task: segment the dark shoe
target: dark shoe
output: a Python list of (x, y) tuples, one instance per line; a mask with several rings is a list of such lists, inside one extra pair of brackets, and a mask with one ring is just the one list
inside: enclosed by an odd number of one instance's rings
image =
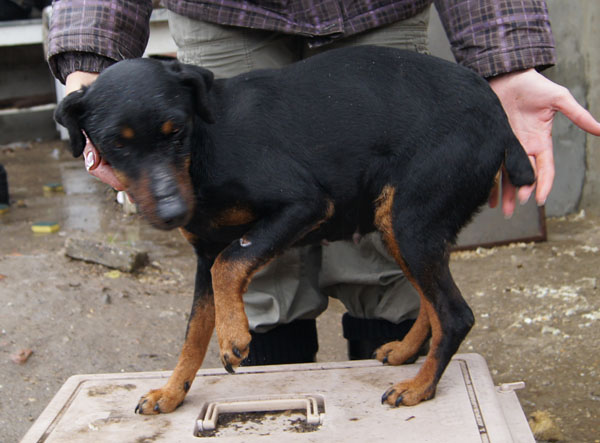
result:
[[(415, 320), (411, 319), (396, 324), (383, 319), (367, 319), (357, 318), (345, 313), (342, 318), (343, 334), (348, 343), (348, 358), (351, 360), (372, 359), (375, 351), (381, 346), (389, 342), (403, 339), (414, 324)], [(421, 347), (416, 355), (404, 363), (412, 363), (421, 355), (426, 355), (429, 349), (429, 339)]]
[(315, 362), (316, 354), (318, 350), (318, 341), (316, 325), (316, 320), (312, 319), (310, 320), (296, 320), (288, 324), (280, 325), (264, 333), (251, 332), (252, 340), (250, 344), (249, 356), (242, 362), (241, 366), (249, 366), (283, 364)]

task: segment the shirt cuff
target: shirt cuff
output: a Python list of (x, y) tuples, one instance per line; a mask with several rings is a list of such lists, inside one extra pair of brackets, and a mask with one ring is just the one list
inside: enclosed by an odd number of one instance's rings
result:
[(116, 60), (96, 54), (83, 52), (68, 52), (64, 53), (60, 53), (50, 57), (48, 61), (52, 74), (62, 83), (64, 84), (68, 75), (76, 71), (81, 71), (95, 73), (99, 73), (116, 62)]
[(546, 48), (540, 47), (528, 47), (502, 51), (492, 51), (471, 59), (462, 61), (463, 64), (478, 73), (485, 78), (489, 78), (508, 73), (532, 68), (541, 71), (555, 64), (556, 60), (554, 48), (550, 47)]

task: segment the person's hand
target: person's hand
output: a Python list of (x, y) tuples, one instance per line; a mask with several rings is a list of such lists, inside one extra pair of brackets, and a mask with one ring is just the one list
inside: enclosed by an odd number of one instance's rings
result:
[[(86, 145), (83, 152), (85, 166), (88, 172), (110, 186), (119, 191), (125, 188), (117, 178), (112, 168), (100, 155), (98, 151), (89, 140), (86, 134)], [(65, 84), (66, 86), (66, 94), (79, 90), (83, 86), (89, 85), (97, 78), (98, 74), (79, 71), (76, 71), (67, 76)]]
[[(508, 117), (511, 127), (527, 153), (534, 169), (537, 180), (535, 185), (523, 187), (517, 192), (504, 173), (502, 179), (502, 206), (505, 216), (510, 217), (514, 211), (517, 195), (521, 204), (526, 204), (536, 186), (536, 200), (539, 206), (544, 204), (552, 187), (555, 171), (553, 155), (552, 134), (553, 119), (556, 112), (561, 112), (580, 128), (592, 134), (600, 136), (600, 125), (587, 110), (580, 106), (567, 89), (549, 80), (534, 69), (530, 69), (502, 75), (489, 80), (490, 85), (499, 98)], [(490, 195), (490, 206), (494, 207), (498, 202), (498, 187)]]

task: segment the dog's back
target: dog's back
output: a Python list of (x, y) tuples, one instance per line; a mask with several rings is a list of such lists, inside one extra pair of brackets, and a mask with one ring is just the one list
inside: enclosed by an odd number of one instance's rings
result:
[[(450, 241), (488, 196), (495, 175), (507, 155), (511, 161), (509, 173), (517, 186), (532, 183), (533, 175), (525, 154), (510, 128), (499, 101), (484, 79), (463, 67), (432, 57), (385, 47), (358, 47), (331, 51), (282, 69), (257, 71), (218, 82), (214, 90), (220, 107), (216, 112), (216, 124), (209, 127), (216, 159), (228, 165), (238, 164), (231, 174), (242, 180), (238, 189), (260, 189), (260, 200), (274, 202), (287, 195), (303, 198), (297, 191), (311, 184), (335, 203), (336, 218), (323, 228), (330, 240), (346, 237), (356, 231), (372, 231), (373, 203), (387, 184), (408, 190), (406, 205), (419, 210), (425, 207), (437, 214), (453, 202), (462, 202), (450, 219)], [(225, 173), (223, 180), (232, 179)], [(238, 174), (242, 170), (253, 174)]]

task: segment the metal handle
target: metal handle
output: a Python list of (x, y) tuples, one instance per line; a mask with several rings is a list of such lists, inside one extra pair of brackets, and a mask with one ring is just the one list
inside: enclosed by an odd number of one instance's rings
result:
[(306, 423), (310, 425), (318, 425), (323, 423), (323, 414), (319, 412), (318, 403), (316, 398), (312, 396), (306, 397), (284, 398), (255, 400), (229, 401), (211, 402), (207, 406), (202, 408), (205, 412), (203, 417), (199, 417), (197, 421), (197, 428), (200, 432), (216, 430), (219, 413), (237, 413), (254, 412), (277, 411), (296, 410), (301, 409), (306, 410)]
[(525, 382), (521, 381), (518, 382), (506, 383), (504, 383), (499, 385), (498, 389), (502, 392), (511, 392), (515, 390), (524, 389), (525, 387)]

